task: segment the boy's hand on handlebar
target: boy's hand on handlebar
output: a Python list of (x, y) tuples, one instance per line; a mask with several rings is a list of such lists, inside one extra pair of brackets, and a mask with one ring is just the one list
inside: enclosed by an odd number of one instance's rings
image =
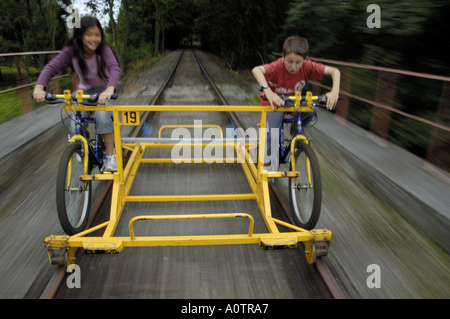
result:
[(326, 93), (327, 98), (327, 102), (326, 107), (328, 110), (334, 110), (337, 104), (337, 102), (339, 98), (339, 92), (335, 92), (331, 91), (331, 92)]
[(285, 104), (285, 100), (269, 89), (267, 92), (265, 92), (267, 100), (268, 100), (273, 110), (275, 107), (284, 106)]
[(111, 97), (114, 93), (115, 89), (113, 86), (109, 86), (106, 90), (99, 95), (98, 102), (99, 105), (105, 105), (106, 100), (108, 100), (110, 103)]

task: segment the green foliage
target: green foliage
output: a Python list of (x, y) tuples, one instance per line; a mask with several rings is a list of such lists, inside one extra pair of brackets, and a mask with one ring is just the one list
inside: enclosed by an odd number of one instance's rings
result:
[(354, 29), (351, 25), (357, 21), (358, 14), (353, 5), (349, 4), (345, 5), (335, 0), (324, 0), (318, 5), (316, 1), (309, 0), (305, 1), (295, 0), (292, 3), (288, 12), (288, 17), (283, 27), (283, 37), (280, 38), (280, 47), (285, 37), (292, 35), (297, 35), (308, 39), (310, 46), (310, 55), (330, 59), (337, 59), (345, 54), (347, 56), (345, 60), (350, 61), (355, 59), (360, 55), (361, 49), (359, 41), (355, 41), (354, 34)]
[[(352, 75), (352, 81), (351, 92), (354, 94), (371, 101), (375, 100), (375, 95), (377, 87), (378, 73), (377, 71), (361, 69), (354, 69)], [(348, 120), (369, 131), (371, 117), (373, 109), (373, 105), (354, 99), (356, 100), (351, 100), (350, 109), (348, 116)]]
[(27, 51), (54, 50), (58, 47), (60, 48), (66, 41), (66, 32), (64, 23), (59, 18), (59, 8), (55, 0), (28, 1), (22, 0), (2, 0), (0, 3), (0, 36), (2, 40), (0, 43), (0, 49), (1, 53), (10, 52)]
[[(429, 125), (400, 115), (394, 114), (392, 118), (388, 140), (397, 145), (420, 157), (425, 158), (427, 152), (428, 144), (432, 131), (432, 127)], [(428, 113), (424, 112), (423, 114), (418, 114), (419, 117), (426, 117)]]
[(198, 8), (198, 18), (195, 22), (195, 31), (198, 35), (203, 49), (220, 56), (227, 61), (230, 68), (235, 69), (239, 67), (252, 67), (259, 64), (269, 62), (267, 58), (270, 51), (275, 51), (279, 52), (280, 47), (272, 44), (276, 39), (282, 28), (286, 15), (286, 11), (289, 5), (289, 1), (260, 0), (245, 1), (235, 0), (224, 0), (211, 2), (204, 0), (195, 1)]
[(244, 102), (248, 105), (260, 106), (261, 105), (261, 101), (259, 95), (254, 95), (250, 97), (246, 97), (244, 100)]
[[(323, 0), (319, 5), (314, 0), (296, 0), (291, 3), (282, 38), (292, 34), (297, 34), (308, 39), (310, 46), (310, 56), (413, 71), (447, 76), (450, 71), (446, 56), (450, 49), (447, 18), (450, 13), (450, 7), (446, 1), (436, 1), (414, 0), (408, 2), (385, 0), (376, 1), (366, 0), (351, 1)], [(396, 83), (396, 94), (393, 107), (414, 115), (434, 121), (442, 90), (442, 82), (417, 78), (410, 76), (399, 76)], [(428, 125), (396, 114), (392, 118), (390, 125), (389, 140), (406, 149), (420, 156), (425, 156), (432, 128)], [(351, 93), (374, 101), (379, 72), (353, 68)], [(354, 99), (350, 103), (349, 120), (368, 130), (374, 106)], [(369, 28), (366, 21), (373, 12), (367, 9), (371, 3), (375, 3), (380, 7), (381, 17), (381, 28)]]
[(129, 62), (141, 60), (150, 59), (153, 57), (154, 51), (154, 45), (152, 42), (142, 43), (139, 47), (129, 46), (128, 50), (125, 55), (125, 59), (128, 63)]
[(10, 91), (12, 92), (3, 93), (0, 100), (0, 124), (10, 120), (18, 116), (20, 116), (20, 111), (19, 100), (17, 91)]

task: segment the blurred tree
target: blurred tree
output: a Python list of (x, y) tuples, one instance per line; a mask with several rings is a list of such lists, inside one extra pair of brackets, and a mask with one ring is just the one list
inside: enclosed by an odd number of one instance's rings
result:
[(247, 1), (235, 0), (221, 0), (213, 2), (202, 0), (196, 0), (195, 2), (198, 8), (198, 17), (195, 24), (195, 31), (200, 37), (202, 48), (220, 56), (226, 60), (229, 67), (233, 69), (245, 66), (249, 67), (267, 62), (268, 58), (268, 51), (275, 49), (271, 44), (277, 37), (282, 28), (286, 15), (286, 10), (289, 5), (289, 1), (260, 0), (251, 0)]
[(288, 12), (288, 16), (283, 28), (283, 35), (279, 40), (280, 46), (286, 37), (290, 35), (298, 35), (308, 39), (310, 46), (310, 55), (323, 58), (332, 59), (339, 59), (347, 61), (357, 61), (361, 54), (362, 45), (361, 42), (361, 36), (358, 37), (354, 24), (358, 21), (357, 16), (366, 17), (365, 10), (359, 13), (351, 1), (325, 0), (318, 5), (317, 2), (311, 0), (301, 1), (297, 0), (292, 2)]
[[(113, 0), (90, 0), (86, 2), (86, 6), (91, 9), (91, 13), (95, 15), (99, 14), (102, 16), (107, 16), (109, 20), (108, 21), (108, 27), (112, 32), (113, 39), (111, 47), (112, 47), (116, 55), (119, 64), (121, 69), (125, 71), (124, 65), (124, 61), (122, 57), (123, 53), (123, 48), (119, 42), (118, 34), (117, 29), (117, 23), (115, 20), (115, 11), (117, 3)], [(128, 5), (124, 6), (124, 10), (128, 10)], [(128, 34), (126, 32), (125, 36), (126, 38)], [(129, 14), (125, 14), (126, 18)], [(107, 26), (101, 26), (104, 28)], [(125, 24), (127, 23), (125, 20)], [(127, 42), (127, 40), (124, 41)]]
[[(222, 57), (231, 69), (243, 67), (248, 68), (271, 61), (271, 52), (280, 52), (285, 38), (291, 35), (298, 35), (308, 39), (310, 46), (310, 56), (400, 69), (447, 76), (450, 72), (450, 65), (446, 61), (450, 50), (449, 19), (450, 11), (449, 0), (417, 0), (403, 1), (381, 0), (324, 0), (319, 2), (311, 0), (215, 0), (89, 0), (87, 4), (91, 11), (100, 17), (107, 16), (109, 21), (104, 27), (108, 41), (111, 45), (122, 68), (133, 59), (146, 59), (167, 49), (174, 49), (180, 44), (196, 42), (201, 44), (202, 49)], [(65, 23), (60, 19), (56, 0), (0, 0), (0, 52), (13, 52), (62, 49), (66, 41)], [(442, 82), (400, 76), (397, 80), (395, 108), (433, 120), (442, 89)], [(378, 72), (353, 69), (352, 87), (357, 94), (373, 100), (378, 78)], [(412, 149), (418, 132), (425, 132), (424, 128), (415, 126), (397, 116), (393, 116), (391, 137)], [(357, 123), (367, 128), (372, 108), (362, 103), (352, 101), (350, 114)], [(380, 8), (380, 28), (371, 28), (367, 21), (372, 13), (368, 7), (374, 3)], [(42, 65), (47, 62), (44, 55), (40, 61), (37, 57), (28, 57), (28, 64)], [(14, 59), (3, 58), (0, 62), (12, 64)]]
[[(33, 51), (44, 50), (55, 50), (62, 47), (66, 41), (66, 32), (64, 22), (58, 18), (59, 8), (54, 0), (40, 0), (36, 1), (24, 0), (2, 0), (0, 3), (0, 53)], [(29, 65), (39, 66), (47, 62), (45, 56), (26, 56), (25, 69)], [(13, 58), (5, 58), (2, 63), (13, 64)], [(22, 66), (16, 65), (18, 68)]]
[[(445, 63), (450, 47), (448, 29), (449, 1), (433, 1), (421, 0), (401, 1), (381, 0), (374, 2), (370, 0), (324, 0), (319, 3), (311, 0), (292, 1), (284, 28), (284, 36), (296, 33), (309, 39), (311, 56), (426, 73), (448, 75), (450, 65)], [(435, 114), (443, 84), (437, 81), (420, 79), (409, 76), (400, 76), (397, 81), (395, 102), (393, 106), (408, 113), (432, 120)], [(426, 153), (427, 144), (430, 127), (419, 122), (395, 115), (392, 119), (389, 139), (399, 145), (421, 156)], [(354, 69), (352, 85), (355, 94), (373, 100), (377, 86), (378, 72)], [(350, 120), (368, 129), (373, 107), (353, 99), (349, 116)], [(373, 11), (368, 9), (375, 2), (380, 10), (380, 28), (371, 28), (368, 22)]]
[(165, 47), (163, 48), (173, 49), (177, 48), (180, 44), (184, 44), (186, 43), (191, 44), (193, 37), (194, 27), (197, 16), (197, 9), (193, 0), (186, 0), (182, 1), (174, 1), (172, 9), (167, 13), (165, 25), (166, 34), (165, 39)]

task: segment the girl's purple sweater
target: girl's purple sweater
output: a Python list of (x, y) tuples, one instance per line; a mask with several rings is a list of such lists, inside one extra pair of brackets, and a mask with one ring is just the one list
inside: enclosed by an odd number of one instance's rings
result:
[(107, 76), (107, 81), (103, 80), (98, 74), (97, 69), (97, 54), (95, 53), (88, 59), (84, 58), (87, 72), (87, 79), (85, 80), (81, 75), (82, 73), (75, 55), (73, 46), (67, 46), (63, 48), (62, 52), (57, 55), (44, 69), (41, 73), (36, 84), (40, 84), (46, 87), (52, 77), (60, 73), (65, 69), (72, 66), (78, 75), (79, 79), (77, 89), (82, 90), (87, 90), (92, 88), (113, 86), (113, 87), (117, 88), (118, 82), (121, 74), (121, 70), (116, 59), (111, 49), (107, 44), (105, 46), (103, 55), (106, 67), (105, 73)]

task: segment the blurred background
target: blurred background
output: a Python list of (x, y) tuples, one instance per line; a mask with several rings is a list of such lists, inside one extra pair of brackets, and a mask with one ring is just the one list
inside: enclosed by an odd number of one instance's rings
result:
[[(450, 123), (448, 76), (450, 68), (448, 57), (450, 52), (449, 23), (450, 5), (447, 1), (332, 0), (315, 1), (311, 0), (284, 1), (268, 0), (85, 0), (71, 1), (80, 7), (81, 14), (94, 14), (101, 20), (105, 29), (108, 44), (112, 47), (123, 71), (124, 80), (150, 65), (169, 52), (183, 45), (195, 45), (220, 57), (225, 65), (244, 78), (252, 81), (251, 68), (278, 58), (285, 38), (291, 35), (298, 35), (309, 39), (311, 59), (322, 59), (342, 70), (342, 88), (358, 98), (349, 98), (338, 112), (340, 116), (398, 145), (450, 172), (450, 134), (448, 130), (433, 126), (429, 122), (448, 127)], [(68, 39), (66, 24), (61, 18), (61, 10), (57, 0), (1, 0), (0, 8), (0, 123), (28, 113), (41, 106), (29, 98), (34, 83), (43, 67), (57, 54), (7, 55), (13, 53), (61, 50)], [(63, 76), (54, 81), (51, 89), (58, 91), (74, 86), (68, 69)], [(369, 28), (367, 23), (372, 13), (368, 8), (374, 2), (380, 7), (380, 28)], [(365, 66), (389, 68), (434, 76), (416, 76), (405, 73), (387, 72)], [(386, 111), (365, 100), (388, 106), (400, 112)], [(24, 86), (20, 91), (13, 88)], [(353, 63), (359, 66), (343, 65)]]
[[(32, 295), (34, 284), (43, 281), (49, 265), (42, 243), (43, 238), (62, 231), (54, 211), (55, 164), (60, 158), (67, 141), (60, 119), (60, 109), (36, 103), (30, 96), (37, 78), (45, 65), (66, 45), (70, 32), (59, 4), (77, 4), (82, 15), (93, 14), (102, 22), (107, 40), (122, 68), (123, 100), (132, 105), (147, 86), (160, 85), (179, 54), (175, 49), (192, 45), (204, 51), (201, 58), (214, 68), (210, 75), (228, 81), (236, 75), (240, 83), (256, 83), (251, 72), (252, 67), (276, 60), (281, 56), (283, 42), (288, 36), (297, 35), (307, 38), (310, 46), (309, 58), (339, 68), (341, 72), (341, 100), (334, 114), (323, 111), (318, 125), (310, 130), (320, 163), (324, 197), (319, 225), (333, 230), (332, 251), (328, 258), (353, 298), (450, 298), (449, 179), (450, 165), (450, 76), (449, 1), (417, 0), (402, 1), (372, 0), (302, 0), (21, 0), (0, 0), (0, 122), (1, 152), (11, 152), (1, 158), (2, 178), (0, 184), (0, 225), (4, 226), (0, 235), (0, 296), (19, 298)], [(77, 77), (69, 68), (53, 79), (47, 90), (55, 93), (76, 87)], [(97, 268), (103, 275), (115, 280), (117, 273), (130, 273), (117, 260), (107, 258)], [(168, 259), (161, 253), (142, 267), (143, 271), (160, 256), (155, 269), (164, 269), (166, 264), (182, 265), (187, 256), (180, 257), (172, 250)], [(366, 283), (368, 276), (367, 265), (379, 265), (382, 270), (382, 289), (369, 289)], [(325, 78), (321, 83), (309, 83), (305, 89), (317, 94), (327, 92), (331, 82)], [(257, 84), (254, 92), (249, 92), (248, 104), (259, 104)], [(370, 28), (378, 15), (370, 9), (373, 3), (379, 7), (379, 28)], [(252, 85), (234, 88), (230, 83), (232, 95)], [(296, 266), (296, 261), (289, 261), (285, 274)], [(231, 278), (234, 268), (224, 262), (223, 267), (232, 270), (225, 278)], [(240, 259), (224, 253), (222, 261)], [(429, 162), (438, 170), (430, 174)], [(34, 127), (39, 133), (25, 132)], [(176, 281), (178, 277), (169, 275), (168, 279)], [(262, 270), (257, 257), (255, 266)], [(164, 57), (165, 61), (150, 68)], [(277, 265), (273, 271), (278, 272), (281, 266)], [(260, 280), (270, 282), (265, 275)], [(86, 266), (92, 270), (97, 264)], [(294, 279), (289, 285), (298, 285)], [(217, 67), (217, 62), (227, 69)]]

